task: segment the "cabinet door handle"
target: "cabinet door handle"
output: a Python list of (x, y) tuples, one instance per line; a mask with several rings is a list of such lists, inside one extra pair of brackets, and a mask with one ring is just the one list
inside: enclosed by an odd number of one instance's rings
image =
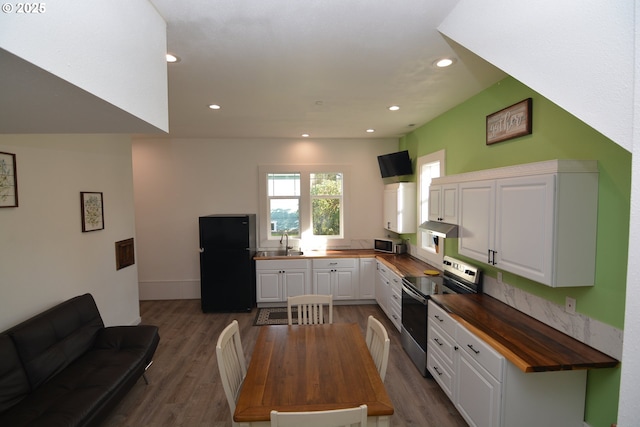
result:
[(434, 316), (439, 322), (443, 322), (445, 320), (443, 319), (438, 315), (434, 315)]
[(444, 345), (443, 344), (443, 343), (440, 342), (438, 338), (437, 338), (432, 339), (440, 346)]
[(479, 354), (480, 351), (475, 349), (473, 346), (474, 345), (468, 344), (467, 345), (475, 354)]
[(440, 375), (441, 377), (442, 373), (438, 368), (437, 366), (433, 366), (434, 371), (438, 374), (439, 377)]

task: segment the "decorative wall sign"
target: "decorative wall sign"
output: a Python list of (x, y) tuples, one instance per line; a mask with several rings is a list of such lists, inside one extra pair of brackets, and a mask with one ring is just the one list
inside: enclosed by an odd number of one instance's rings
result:
[(119, 270), (128, 266), (135, 264), (134, 245), (134, 238), (130, 238), (115, 243), (116, 257), (116, 269)]
[(488, 145), (499, 142), (518, 137), (532, 133), (532, 98), (528, 98), (499, 111), (489, 115), (486, 118), (486, 144)]
[(81, 200), (82, 224), (82, 231), (85, 232), (100, 230), (104, 229), (103, 192), (80, 192)]
[(15, 154), (0, 152), (0, 208), (11, 207), (18, 207), (18, 192), (17, 185), (16, 162), (16, 158)]

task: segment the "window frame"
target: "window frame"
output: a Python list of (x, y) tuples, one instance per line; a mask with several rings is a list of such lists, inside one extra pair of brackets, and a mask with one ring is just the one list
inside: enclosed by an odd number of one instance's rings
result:
[[(264, 248), (280, 247), (280, 238), (271, 237), (271, 227), (269, 207), (268, 184), (267, 175), (275, 173), (300, 173), (300, 238), (290, 238), (290, 246), (297, 246), (312, 249), (341, 248), (349, 246), (350, 242), (349, 226), (350, 222), (349, 190), (350, 174), (350, 166), (343, 164), (271, 164), (267, 165), (259, 165), (259, 207), (258, 224), (259, 247)], [(341, 224), (342, 236), (314, 236), (312, 220), (312, 201), (310, 179), (311, 173), (342, 173)]]
[[(445, 163), (445, 149), (419, 157), (417, 160), (416, 169), (417, 193), (417, 223), (418, 227), (422, 222), (428, 220), (429, 214), (428, 210), (429, 206), (429, 187), (426, 183), (431, 181), (432, 176), (424, 180), (422, 175), (424, 166), (435, 163), (439, 163), (440, 177), (446, 176)], [(430, 238), (428, 231), (417, 228), (416, 239), (416, 256), (433, 265), (438, 266), (442, 266), (445, 249), (445, 239), (440, 239), (439, 246), (439, 253), (423, 245), (425, 239)]]

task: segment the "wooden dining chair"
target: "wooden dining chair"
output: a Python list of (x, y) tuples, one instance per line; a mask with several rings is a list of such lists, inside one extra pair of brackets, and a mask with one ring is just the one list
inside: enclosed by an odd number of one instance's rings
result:
[(328, 323), (331, 324), (333, 319), (333, 299), (332, 295), (324, 295), (311, 294), (307, 295), (301, 295), (289, 297), (287, 301), (288, 317), (288, 325), (292, 325), (292, 307), (297, 307), (298, 325), (309, 324), (324, 324), (324, 306), (328, 306), (328, 314), (329, 318)]
[(235, 410), (237, 398), (247, 372), (246, 364), (241, 342), (238, 323), (236, 319), (221, 332), (216, 345), (216, 353), (221, 380), (231, 413), (233, 427), (239, 425), (233, 421), (233, 415)]
[(273, 409), (270, 414), (271, 427), (337, 427), (357, 425), (362, 427), (366, 427), (367, 423), (367, 405), (362, 404), (359, 407), (334, 410), (300, 412), (280, 412)]
[(367, 327), (365, 341), (377, 368), (383, 382), (386, 375), (390, 346), (390, 341), (387, 332), (382, 323), (370, 315), (367, 322)]

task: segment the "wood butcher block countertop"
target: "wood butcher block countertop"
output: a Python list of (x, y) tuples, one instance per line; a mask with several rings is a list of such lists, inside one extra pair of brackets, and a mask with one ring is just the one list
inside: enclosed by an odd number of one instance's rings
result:
[(447, 294), (445, 295), (433, 295), (432, 300), (439, 305), (457, 321), (486, 342), (524, 372), (535, 372), (616, 367), (619, 362), (615, 359), (487, 295), (479, 294)]
[(417, 259), (408, 254), (388, 254), (370, 249), (348, 249), (342, 250), (304, 251), (303, 255), (281, 256), (266, 257), (260, 256), (253, 257), (257, 260), (270, 260), (303, 259), (326, 258), (375, 258), (382, 262), (401, 276), (423, 276), (426, 269), (434, 269), (442, 272), (441, 268), (435, 267)]

